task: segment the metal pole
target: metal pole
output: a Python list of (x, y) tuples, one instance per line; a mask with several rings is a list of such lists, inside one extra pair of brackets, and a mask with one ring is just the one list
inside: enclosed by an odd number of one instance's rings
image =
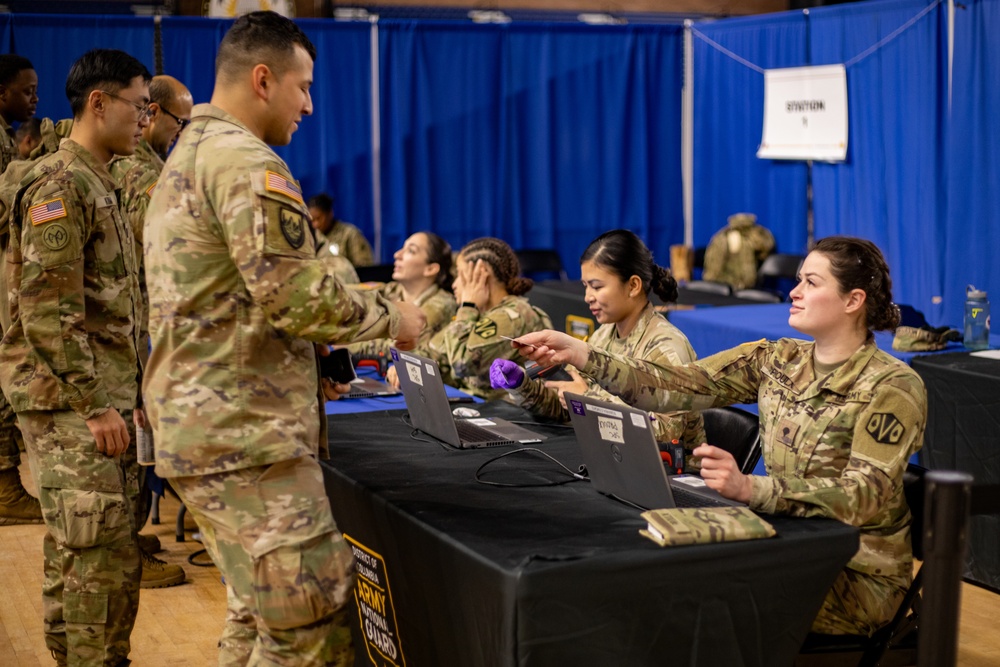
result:
[(693, 230), (693, 151), (694, 135), (693, 131), (694, 97), (693, 40), (691, 29), (692, 20), (685, 20), (684, 27), (684, 83), (682, 89), (682, 122), (681, 149), (682, 185), (684, 228), (684, 244), (690, 248), (694, 247)]
[(923, 592), (923, 607), (919, 624), (918, 667), (950, 667), (956, 665), (962, 575), (967, 542), (971, 492), (973, 478), (971, 474), (952, 471), (929, 471), (926, 475), (924, 535)]

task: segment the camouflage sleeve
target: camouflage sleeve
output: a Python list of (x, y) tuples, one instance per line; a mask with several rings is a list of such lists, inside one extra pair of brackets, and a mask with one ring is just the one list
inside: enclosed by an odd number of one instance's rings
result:
[(501, 335), (515, 337), (525, 332), (524, 319), (517, 313), (501, 306), (480, 315), (476, 309), (468, 307), (459, 308), (455, 320), (442, 331), (443, 350), (447, 357), (453, 374), (458, 379), (468, 379), (477, 378), (488, 387), (489, 370), (493, 360), (500, 358), (510, 359), (517, 354)]
[[(850, 458), (838, 477), (754, 477), (750, 508), (767, 513), (830, 517), (855, 526), (863, 526), (877, 515), (891, 509), (891, 504), (901, 502), (902, 477), (910, 456), (921, 447), (927, 412), (926, 393), (919, 378), (908, 374), (886, 378), (876, 387), (871, 401), (859, 411), (851, 436)], [(818, 439), (827, 434), (817, 432), (811, 439)]]
[(399, 312), (377, 293), (358, 291), (342, 286), (331, 265), (317, 258), (312, 235), (307, 231), (308, 212), (284, 166), (276, 163), (267, 163), (256, 171), (241, 169), (220, 171), (210, 193), (214, 210), (218, 212), (234, 263), (238, 268), (253, 301), (263, 309), (276, 329), (313, 342), (328, 343), (348, 342), (382, 337), (395, 338), (399, 325)]
[[(94, 208), (72, 183), (53, 181), (43, 183), (25, 196), (21, 203), (21, 249), (23, 262), (18, 299), (18, 313), (26, 340), (35, 352), (40, 363), (48, 367), (61, 396), (52, 398), (69, 404), (80, 417), (87, 419), (106, 411), (111, 404), (106, 387), (96, 371), (94, 356), (90, 348), (85, 318), (84, 247), (90, 235), (94, 218), (112, 214), (109, 208)], [(42, 220), (34, 207), (46, 207), (49, 212)], [(115, 270), (116, 266), (107, 266), (104, 270)]]
[(366, 267), (374, 264), (372, 248), (358, 227), (350, 227), (350, 232), (346, 237), (346, 255), (353, 265), (357, 267)]
[(565, 421), (569, 419), (568, 411), (563, 407), (559, 400), (558, 391), (544, 386), (544, 381), (525, 377), (521, 386), (509, 393), (515, 403), (534, 414), (556, 420)]
[(744, 344), (701, 360), (680, 366), (659, 365), (650, 361), (617, 355), (591, 347), (587, 363), (581, 371), (611, 393), (617, 395), (627, 404), (640, 409), (658, 412), (699, 410), (736, 403), (755, 402), (761, 379), (760, 366), (768, 351), (769, 342), (762, 340)]

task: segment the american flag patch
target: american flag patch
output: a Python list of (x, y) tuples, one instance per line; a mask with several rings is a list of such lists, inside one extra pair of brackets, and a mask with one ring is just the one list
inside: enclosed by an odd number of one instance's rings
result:
[(33, 225), (37, 225), (54, 220), (66, 217), (67, 213), (62, 198), (58, 198), (30, 207), (28, 213), (30, 219)]
[(154, 190), (158, 182), (159, 181), (154, 181), (149, 187), (146, 191), (145, 193), (147, 197), (151, 197)]
[(301, 204), (304, 203), (300, 189), (296, 184), (277, 173), (270, 171), (266, 171), (265, 186), (268, 191), (282, 194), (296, 201)]

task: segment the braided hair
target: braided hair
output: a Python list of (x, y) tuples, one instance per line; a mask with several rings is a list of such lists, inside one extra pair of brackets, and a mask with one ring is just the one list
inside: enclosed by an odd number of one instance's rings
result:
[(864, 239), (842, 236), (824, 237), (812, 250), (822, 254), (829, 260), (833, 277), (837, 280), (840, 292), (844, 294), (859, 288), (866, 293), (865, 312), (865, 322), (868, 331), (895, 330), (900, 324), (900, 311), (892, 301), (892, 283), (888, 266), (882, 253), (876, 245)]
[(466, 262), (473, 265), (481, 259), (492, 268), (495, 277), (505, 288), (508, 293), (515, 296), (525, 295), (533, 285), (533, 281), (520, 275), (520, 265), (516, 255), (509, 245), (500, 239), (489, 237), (481, 237), (471, 241), (461, 250), (460, 255)]
[(581, 255), (580, 264), (589, 261), (616, 275), (625, 284), (633, 275), (640, 278), (644, 292), (648, 296), (652, 289), (664, 302), (675, 302), (678, 296), (677, 283), (668, 269), (655, 264), (651, 251), (637, 235), (630, 231), (622, 229), (617, 229), (605, 233), (596, 238)]

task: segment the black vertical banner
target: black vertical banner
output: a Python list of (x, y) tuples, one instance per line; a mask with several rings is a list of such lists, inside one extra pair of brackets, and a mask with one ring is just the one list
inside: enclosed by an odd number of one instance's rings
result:
[(356, 563), (356, 584), (354, 590), (354, 595), (362, 637), (371, 663), (377, 667), (405, 667), (405, 661), (397, 628), (395, 613), (384, 560), (382, 556), (369, 549), (345, 534), (344, 538), (351, 546)]

